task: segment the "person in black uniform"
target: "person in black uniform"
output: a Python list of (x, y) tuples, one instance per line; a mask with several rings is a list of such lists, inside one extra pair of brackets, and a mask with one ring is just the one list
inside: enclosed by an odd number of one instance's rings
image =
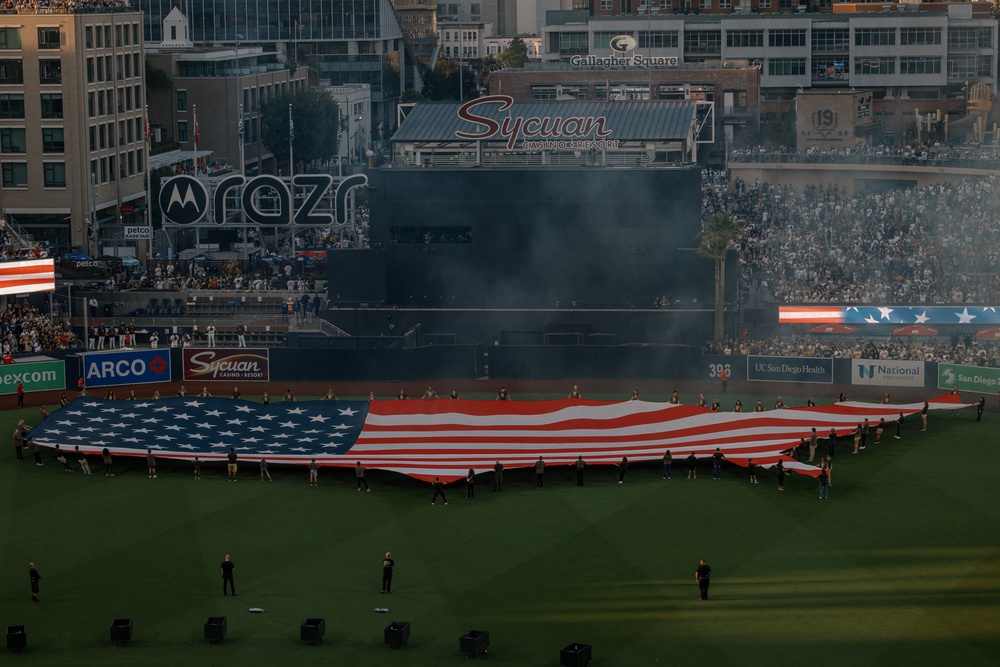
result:
[(386, 552), (382, 564), (383, 571), (382, 578), (382, 593), (391, 593), (391, 586), (394, 563), (390, 552)]
[(976, 422), (980, 422), (985, 408), (985, 397), (981, 397), (977, 403), (977, 415)]
[(694, 452), (691, 452), (687, 458), (688, 468), (688, 479), (696, 479), (696, 474), (697, 458)]
[(776, 465), (777, 481), (777, 486), (779, 491), (783, 491), (785, 487), (783, 487), (785, 476), (785, 470), (783, 464), (783, 462), (779, 460)]
[(469, 468), (466, 478), (467, 486), (467, 494), (466, 498), (470, 499), (474, 498), (474, 490), (475, 472), (473, 468)]
[(436, 498), (440, 495), (444, 501), (444, 504), (447, 505), (447, 500), (444, 491), (444, 484), (440, 481), (439, 477), (435, 477), (435, 479), (432, 485), (434, 489), (434, 494), (432, 498), (432, 505), (436, 504)]
[(623, 458), (619, 464), (619, 478), (618, 483), (623, 485), (625, 475), (627, 471), (628, 467), (628, 458), (623, 456)]
[(227, 553), (221, 565), (221, 571), (223, 582), (223, 588), (224, 596), (228, 595), (227, 590), (227, 584), (233, 595), (236, 596), (234, 580), (233, 573), (234, 575), (235, 566), (232, 562), (230, 557)]
[(536, 474), (536, 490), (544, 488), (544, 474), (545, 464), (541, 455), (538, 459), (534, 465)]
[(498, 459), (494, 466), (494, 485), (493, 492), (497, 492), (502, 491), (502, 482), (503, 472), (504, 466)]
[(699, 589), (699, 596), (700, 600), (707, 601), (710, 582), (710, 575), (711, 569), (704, 559), (701, 559), (698, 567), (696, 570), (695, 576)]
[(577, 486), (581, 487), (584, 485), (583, 480), (584, 475), (584, 471), (586, 464), (581, 455), (579, 455), (578, 459), (575, 463), (576, 478), (577, 482)]
[(722, 463), (726, 458), (718, 446), (712, 456), (713, 464), (713, 480), (717, 480), (721, 478), (721, 471)]
[(39, 601), (38, 594), (39, 596), (39, 582), (41, 577), (37, 570), (34, 562), (29, 562), (29, 573), (31, 589), (32, 601), (37, 602)]

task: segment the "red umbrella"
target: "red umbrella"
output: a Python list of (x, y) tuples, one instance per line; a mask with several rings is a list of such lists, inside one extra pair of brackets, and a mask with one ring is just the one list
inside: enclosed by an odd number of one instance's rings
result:
[(858, 328), (840, 323), (831, 323), (829, 324), (821, 324), (809, 330), (809, 333), (826, 334), (850, 334), (855, 332)]
[(938, 330), (923, 325), (913, 324), (897, 328), (892, 333), (893, 336), (938, 336)]
[(1000, 339), (1000, 327), (993, 327), (982, 330), (976, 334), (976, 339)]

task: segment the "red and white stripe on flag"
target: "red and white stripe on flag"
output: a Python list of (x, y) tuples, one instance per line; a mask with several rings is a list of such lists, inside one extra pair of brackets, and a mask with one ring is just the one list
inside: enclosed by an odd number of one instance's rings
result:
[(779, 323), (835, 323), (844, 321), (844, 307), (820, 306), (779, 306)]
[(45, 291), (51, 291), (55, 289), (54, 269), (54, 259), (45, 259), (4, 262), (0, 263), (0, 295), (6, 295)]

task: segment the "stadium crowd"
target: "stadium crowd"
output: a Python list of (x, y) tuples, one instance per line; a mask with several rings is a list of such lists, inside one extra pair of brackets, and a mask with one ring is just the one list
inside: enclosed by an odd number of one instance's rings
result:
[(994, 163), (1000, 160), (1000, 145), (951, 146), (940, 143), (932, 144), (894, 146), (882, 145), (862, 145), (833, 149), (809, 148), (801, 153), (764, 146), (735, 149), (729, 153), (732, 162), (790, 162), (823, 163), (848, 162), (867, 164), (918, 164), (961, 161)]
[(737, 247), (742, 286), (756, 283), (778, 303), (996, 303), (1000, 295), (1000, 192), (995, 176), (971, 178), (959, 182), (902, 190), (848, 194), (841, 188), (811, 185), (797, 193), (792, 187), (734, 179), (730, 185), (727, 172), (707, 170), (703, 178), (703, 218), (724, 210), (742, 225)]
[(0, 12), (55, 13), (100, 13), (126, 11), (132, 9), (128, 0), (0, 0)]
[(9, 355), (20, 353), (65, 349), (78, 346), (80, 342), (65, 321), (51, 319), (37, 308), (30, 305), (26, 302), (10, 301), (5, 309), (0, 312), (0, 336), (5, 363), (9, 363)]

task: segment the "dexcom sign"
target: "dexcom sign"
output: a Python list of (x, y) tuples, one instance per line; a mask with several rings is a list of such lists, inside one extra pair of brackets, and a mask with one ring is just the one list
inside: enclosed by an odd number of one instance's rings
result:
[(18, 383), (22, 384), (26, 392), (50, 390), (61, 390), (66, 388), (64, 364), (62, 361), (17, 363), (0, 367), (0, 394), (15, 394)]
[(149, 350), (111, 353), (89, 353), (84, 356), (84, 379), (87, 387), (115, 386), (120, 385), (165, 382), (171, 381), (171, 373), (169, 352), (161, 350)]

